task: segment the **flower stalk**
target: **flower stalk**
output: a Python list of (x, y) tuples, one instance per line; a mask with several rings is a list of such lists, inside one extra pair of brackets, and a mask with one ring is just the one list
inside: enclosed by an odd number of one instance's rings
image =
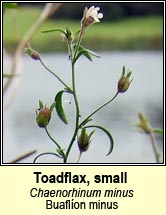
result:
[(46, 70), (58, 79), (58, 82), (59, 80), (62, 84), (63, 86), (64, 84), (65, 89), (69, 91), (70, 92), (72, 92), (71, 88), (62, 80), (59, 76), (47, 67), (44, 63), (40, 57), (39, 61), (40, 59), (40, 62)]
[(54, 144), (55, 142), (55, 146), (56, 144), (58, 151), (59, 149), (64, 160), (67, 159), (64, 157), (66, 157), (61, 147), (58, 143), (50, 134), (47, 128), (47, 126), (45, 129), (46, 133), (50, 139), (51, 139)]
[(119, 92), (117, 91), (115, 95), (108, 101), (106, 102), (95, 110), (90, 114), (80, 123), (79, 128), (80, 128), (84, 125), (85, 125), (86, 122), (95, 114), (100, 110), (102, 109), (109, 104), (118, 96)]
[(75, 104), (76, 110), (76, 112), (75, 127), (74, 132), (72, 138), (67, 149), (66, 154), (64, 161), (64, 163), (66, 163), (71, 149), (74, 142), (76, 138), (78, 132), (80, 113), (79, 103), (78, 101), (76, 89), (75, 70), (75, 67), (74, 60), (77, 54), (78, 48), (81, 42), (81, 41), (82, 36), (80, 32), (80, 36), (79, 36), (76, 48), (74, 54), (73, 53), (73, 48), (72, 50), (71, 45), (72, 44), (68, 43), (69, 49), (71, 53), (71, 59), (72, 75), (72, 90)]
[(72, 42), (68, 41), (68, 45), (70, 53), (69, 53), (71, 57), (72, 76), (72, 87), (74, 100), (76, 108), (76, 112), (75, 127), (73, 135), (66, 152), (66, 154), (64, 162), (66, 163), (71, 149), (76, 138), (78, 131), (80, 127), (79, 125), (80, 111), (79, 104), (77, 96), (76, 86), (75, 73), (75, 60), (77, 56), (78, 51), (81, 43), (82, 37), (85, 31), (86, 27), (87, 27), (95, 22), (99, 22), (99, 18), (102, 18), (103, 16), (102, 14), (98, 14), (98, 10), (100, 10), (100, 8), (94, 8), (94, 6), (93, 6), (90, 8), (89, 9), (85, 8), (83, 17), (81, 23), (81, 29), (77, 42), (76, 47), (73, 54), (73, 50), (71, 47), (71, 43)]

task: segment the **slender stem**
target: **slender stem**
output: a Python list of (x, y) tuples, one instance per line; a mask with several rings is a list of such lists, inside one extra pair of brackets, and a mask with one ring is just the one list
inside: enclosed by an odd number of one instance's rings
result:
[(55, 143), (58, 148), (61, 148), (59, 144), (58, 145), (57, 141), (54, 140), (54, 139), (50, 134), (46, 126), (45, 130), (49, 138)]
[(60, 158), (63, 158), (61, 157), (55, 153), (49, 152), (44, 152), (46, 153), (42, 153), (37, 156), (34, 160), (33, 163), (36, 163), (37, 159), (42, 156), (45, 155), (52, 155), (56, 156)]
[(62, 153), (63, 158), (65, 159), (65, 153), (64, 155), (63, 150), (61, 150), (61, 147), (57, 142), (50, 134), (46, 126), (45, 130), (48, 136), (56, 145), (61, 151)]
[(77, 158), (76, 163), (79, 163), (82, 153), (81, 151), (79, 154), (78, 160)]
[(65, 87), (65, 88), (71, 92), (72, 92), (70, 88), (71, 87), (67, 87), (69, 86), (56, 74), (47, 67), (41, 59), (41, 57), (39, 60), (45, 69), (57, 78)]
[(69, 60), (70, 58), (72, 63), (73, 60), (73, 53), (71, 44), (68, 40), (67, 42), (68, 51), (69, 55)]
[(87, 120), (100, 110), (106, 106), (110, 103), (116, 98), (119, 93), (117, 90), (117, 93), (108, 101), (102, 105), (94, 111), (89, 115), (88, 114), (88, 118), (87, 116), (86, 119), (82, 122), (81, 123), (79, 126), (79, 128), (81, 128)]
[(72, 83), (73, 95), (75, 103), (76, 109), (76, 115), (75, 128), (72, 138), (68, 147), (66, 153), (64, 160), (64, 163), (66, 163), (71, 149), (76, 138), (78, 132), (79, 126), (79, 122), (80, 112), (78, 100), (77, 95), (76, 88), (75, 73), (74, 60), (77, 55), (78, 49), (81, 42), (82, 36), (82, 32), (80, 32), (80, 33), (77, 44), (74, 54), (73, 55), (73, 51), (71, 47), (71, 44), (69, 44), (68, 43), (71, 57), (72, 75)]
[(79, 124), (79, 120), (80, 114), (79, 105), (76, 92), (75, 80), (75, 76), (74, 65), (72, 62), (72, 79), (73, 91), (73, 95), (75, 103), (76, 109), (76, 114), (75, 129), (73, 135), (68, 148), (66, 152), (66, 157), (65, 155), (64, 163), (68, 162), (67, 161), (67, 159), (73, 144), (77, 135)]
[(153, 149), (155, 156), (156, 162), (159, 163), (160, 163), (160, 152), (159, 154), (158, 149), (156, 141), (152, 130), (149, 134), (151, 141)]
[(74, 54), (73, 61), (73, 63), (76, 56), (81, 42), (83, 33), (82, 30), (83, 29), (81, 29), (78, 40), (76, 48)]

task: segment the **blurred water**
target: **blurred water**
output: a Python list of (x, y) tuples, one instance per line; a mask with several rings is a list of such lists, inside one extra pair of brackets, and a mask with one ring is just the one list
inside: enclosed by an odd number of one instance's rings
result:
[[(161, 52), (110, 52), (106, 53), (100, 53), (101, 58), (95, 58), (93, 62), (90, 62), (82, 56), (76, 67), (76, 74), (78, 95), (80, 104), (82, 117), (84, 117), (110, 98), (115, 94), (118, 80), (121, 74), (123, 65), (132, 70), (133, 81), (129, 89), (126, 93), (119, 95), (115, 101), (110, 105), (106, 107), (94, 116), (93, 124), (101, 125), (111, 131), (115, 142), (114, 150), (110, 156), (105, 156), (109, 149), (109, 142), (105, 134), (97, 130), (96, 131), (88, 151), (82, 155), (80, 162), (85, 163), (155, 163), (155, 159), (149, 137), (138, 132), (134, 125), (138, 118), (138, 112), (143, 112), (148, 118), (153, 127), (163, 128), (163, 56)], [(35, 111), (38, 107), (38, 100), (41, 99), (49, 106), (58, 91), (64, 87), (36, 61), (31, 60), (28, 56), (23, 56), (23, 71), (21, 85), (18, 93), (10, 108), (5, 111), (4, 118), (3, 163), (9, 162), (20, 155), (37, 148), (38, 153), (55, 151), (55, 146), (48, 138), (43, 129), (39, 128), (35, 122)], [(64, 125), (54, 113), (49, 129), (53, 136), (66, 148), (72, 135), (74, 120), (74, 113), (73, 100), (70, 95), (64, 95), (64, 105), (68, 119), (70, 125)], [(43, 61), (52, 69), (58, 73), (66, 82), (71, 83), (71, 75), (70, 62), (67, 55), (63, 54), (48, 54), (42, 55)], [(72, 149), (68, 162), (74, 163), (78, 156), (78, 149), (76, 143)], [(43, 156), (37, 162), (56, 163), (60, 162), (56, 157), (48, 156)], [(161, 153), (163, 149), (163, 140), (159, 138), (157, 139)], [(36, 156), (32, 156), (22, 161), (25, 163), (31, 163)]]

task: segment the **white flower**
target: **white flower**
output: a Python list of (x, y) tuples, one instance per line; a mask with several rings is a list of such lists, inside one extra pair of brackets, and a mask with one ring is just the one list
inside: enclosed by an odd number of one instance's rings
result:
[(90, 6), (89, 10), (87, 7), (85, 8), (83, 17), (81, 23), (82, 23), (82, 27), (85, 28), (90, 25), (96, 22), (100, 22), (101, 21), (99, 19), (103, 18), (103, 14), (102, 13), (98, 13), (98, 11), (101, 9), (98, 7), (95, 8), (93, 5), (91, 8)]

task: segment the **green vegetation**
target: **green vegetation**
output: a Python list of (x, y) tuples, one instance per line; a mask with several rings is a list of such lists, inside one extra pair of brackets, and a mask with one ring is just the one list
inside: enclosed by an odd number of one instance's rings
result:
[[(104, 18), (100, 23), (95, 24), (87, 29), (88, 33), (89, 34), (85, 34), (82, 44), (94, 50), (158, 50), (162, 49), (163, 45), (163, 18), (160, 16), (151, 16), (147, 17), (136, 17), (128, 19), (124, 19), (117, 21), (104, 22)], [(25, 34), (29, 28), (40, 15), (40, 9), (32, 8), (22, 8), (19, 10), (7, 10), (5, 11), (3, 27), (3, 37), (5, 46), (8, 50), (12, 51), (18, 42)], [(67, 25), (72, 28), (74, 32), (80, 28), (80, 24), (78, 21), (68, 20), (48, 20), (36, 34), (31, 42), (33, 48), (39, 51), (47, 52), (50, 51), (63, 51), (66, 47), (65, 43), (61, 43), (62, 39), (61, 35), (58, 33), (51, 33), (47, 34), (41, 33), (42, 30), (46, 30), (54, 28), (60, 28), (65, 29)]]

